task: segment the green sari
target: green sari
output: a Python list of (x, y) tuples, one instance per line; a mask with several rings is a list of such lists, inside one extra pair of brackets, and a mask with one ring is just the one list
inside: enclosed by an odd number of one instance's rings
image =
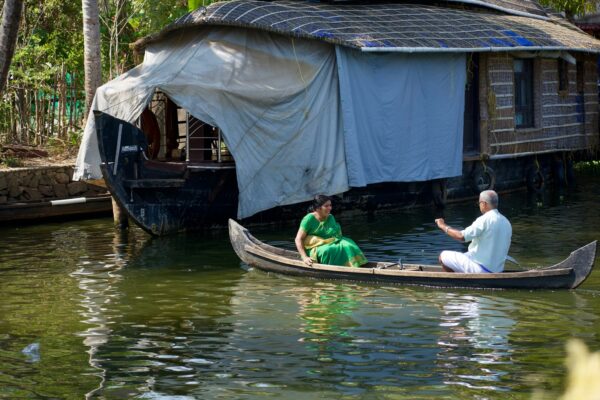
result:
[(325, 221), (321, 222), (311, 213), (305, 216), (301, 222), (300, 227), (308, 234), (304, 242), (304, 246), (311, 259), (319, 263), (324, 264), (343, 266), (358, 267), (368, 262), (363, 253), (354, 241), (348, 238), (342, 236), (340, 225), (335, 220), (332, 214)]

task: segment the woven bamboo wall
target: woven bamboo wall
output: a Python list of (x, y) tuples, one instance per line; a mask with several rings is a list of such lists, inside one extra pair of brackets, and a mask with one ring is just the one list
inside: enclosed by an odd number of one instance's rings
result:
[(600, 112), (599, 99), (598, 74), (597, 63), (597, 56), (587, 56), (583, 58), (585, 63), (584, 72), (584, 90), (585, 112), (585, 130), (588, 146), (598, 147), (600, 141), (599, 110)]
[[(577, 65), (568, 64), (568, 89), (559, 91), (559, 82), (558, 59), (535, 58), (533, 63), (534, 69), (534, 127), (515, 129), (515, 118), (513, 57), (507, 54), (487, 55), (481, 66), (480, 86), (481, 122), (481, 152), (493, 155), (518, 155), (553, 151), (587, 149), (598, 145), (598, 98), (597, 75), (594, 56), (580, 56), (577, 61), (583, 63), (583, 77), (577, 77)], [(578, 85), (584, 92), (578, 93)]]

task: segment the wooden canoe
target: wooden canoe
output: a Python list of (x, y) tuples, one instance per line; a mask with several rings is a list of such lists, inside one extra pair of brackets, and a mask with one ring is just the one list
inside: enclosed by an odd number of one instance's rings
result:
[(108, 215), (112, 210), (111, 196), (107, 194), (89, 197), (82, 197), (45, 201), (8, 203), (0, 206), (0, 222), (14, 223), (21, 222), (37, 222), (41, 220), (52, 219), (67, 219), (93, 215)]
[(465, 274), (444, 272), (439, 266), (432, 265), (410, 264), (399, 265), (391, 262), (370, 262), (362, 268), (353, 268), (319, 264), (308, 266), (302, 262), (297, 252), (283, 249), (266, 244), (252, 236), (248, 230), (230, 218), (229, 223), (229, 234), (231, 243), (237, 255), (244, 263), (262, 270), (284, 274), (316, 278), (355, 281), (446, 287), (543, 289), (575, 289), (590, 275), (595, 260), (597, 241), (592, 242), (574, 251), (564, 260), (556, 265), (523, 271), (506, 271), (501, 273)]

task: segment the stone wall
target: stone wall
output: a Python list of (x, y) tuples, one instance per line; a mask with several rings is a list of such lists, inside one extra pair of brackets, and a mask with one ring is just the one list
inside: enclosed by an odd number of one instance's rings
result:
[(107, 193), (107, 189), (99, 185), (90, 182), (72, 181), (73, 171), (73, 167), (67, 166), (57, 166), (53, 167), (42, 167), (18, 168), (7, 170), (0, 170), (0, 204), (28, 201), (38, 201), (64, 199), (74, 197), (90, 197), (102, 194)]

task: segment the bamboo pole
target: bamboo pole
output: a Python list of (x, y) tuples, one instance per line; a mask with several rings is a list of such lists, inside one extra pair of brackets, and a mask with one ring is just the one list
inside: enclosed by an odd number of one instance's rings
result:
[(75, 90), (74, 73), (70, 74), (71, 78), (71, 80), (69, 84), (68, 92), (69, 94), (68, 98), (69, 106), (69, 118), (68, 124), (69, 128), (73, 128), (74, 126), (74, 116), (75, 108), (76, 104), (74, 102), (75, 94)]
[(79, 120), (78, 107), (77, 88), (77, 79), (76, 81), (77, 76), (75, 72), (74, 71), (72, 75), (73, 93), (73, 107), (74, 105), (73, 113), (74, 117), (73, 118), (74, 124), (78, 122)]
[(56, 76), (56, 79), (57, 109), (56, 122), (57, 120), (56, 137), (62, 140), (62, 82), (62, 78), (59, 71)]
[(19, 143), (26, 143), (27, 137), (27, 131), (25, 121), (25, 111), (26, 113), (25, 106), (25, 89), (20, 88), (19, 93), (19, 106), (18, 110), (19, 114)]
[(129, 224), (127, 213), (123, 209), (116, 201), (113, 196), (111, 197), (112, 203), (113, 216), (114, 228), (120, 230), (124, 230), (128, 228)]
[(26, 112), (27, 136), (27, 140), (26, 145), (30, 145), (36, 141), (36, 132), (33, 127), (33, 123), (31, 120), (31, 114), (32, 116), (31, 107), (32, 102), (31, 99), (31, 90), (27, 89), (25, 92), (25, 106)]
[(43, 131), (44, 137), (47, 140), (49, 136), (49, 132), (50, 128), (48, 125), (48, 121), (49, 113), (50, 106), (47, 100), (45, 92), (43, 91), (41, 95), (42, 95), (41, 102), (42, 106), (41, 111), (41, 123), (43, 127)]
[(67, 121), (66, 117), (67, 99), (67, 95), (66, 68), (63, 62), (61, 69), (60, 85), (61, 91), (60, 90), (61, 104), (61, 108), (60, 121), (62, 129), (61, 134), (62, 138), (67, 138)]
[(63, 138), (63, 133), (62, 131), (63, 127), (62, 114), (63, 104), (62, 91), (63, 81), (61, 72), (59, 71), (57, 74), (57, 94), (58, 98), (57, 117), (57, 132), (56, 136), (61, 139)]
[(56, 94), (56, 75), (55, 77), (54, 84), (51, 91), (51, 109), (50, 116), (51, 120), (50, 125), (50, 135), (48, 136), (54, 136), (54, 127), (56, 104), (55, 98)]
[(16, 127), (15, 114), (14, 112), (15, 108), (14, 95), (14, 91), (9, 98), (10, 108), (9, 106), (10, 134), (10, 142), (15, 142), (16, 140)]
[(34, 108), (34, 116), (36, 137), (39, 142), (41, 143), (43, 139), (43, 127), (41, 124), (41, 108), (40, 104), (41, 102), (39, 98), (38, 92), (34, 90), (34, 98), (33, 102)]

